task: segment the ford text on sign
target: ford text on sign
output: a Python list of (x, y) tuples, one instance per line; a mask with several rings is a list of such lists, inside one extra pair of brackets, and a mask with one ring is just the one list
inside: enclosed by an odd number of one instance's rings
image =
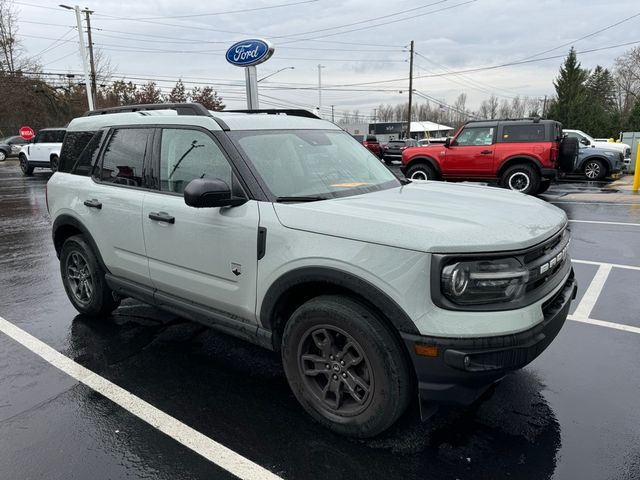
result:
[(273, 53), (274, 49), (268, 42), (258, 39), (252, 39), (238, 42), (230, 47), (226, 53), (226, 60), (233, 65), (245, 67), (259, 64), (269, 59)]

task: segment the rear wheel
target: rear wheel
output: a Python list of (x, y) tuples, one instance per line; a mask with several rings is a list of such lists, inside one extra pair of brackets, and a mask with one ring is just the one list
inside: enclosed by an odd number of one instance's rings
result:
[(421, 163), (410, 166), (407, 171), (406, 177), (412, 180), (437, 180), (435, 171), (432, 166), (424, 163)]
[(67, 239), (63, 245), (60, 256), (60, 267), (63, 284), (70, 301), (80, 313), (89, 315), (104, 316), (109, 314), (119, 306), (120, 300), (115, 298), (113, 293), (106, 283), (104, 276), (105, 272), (99, 264), (93, 251), (82, 235), (76, 235)]
[(50, 167), (53, 172), (55, 172), (58, 170), (59, 164), (59, 158), (57, 155), (53, 155), (51, 158), (50, 163)]
[(29, 163), (26, 156), (24, 155), (20, 155), (19, 158), (19, 162), (21, 170), (24, 176), (31, 176), (33, 173), (34, 167), (29, 165)]
[(586, 177), (590, 180), (600, 180), (605, 178), (607, 172), (604, 164), (602, 161), (593, 159), (595, 160), (588, 160), (585, 164), (583, 168), (584, 173)]
[(308, 301), (296, 310), (287, 323), (283, 337), (282, 355), (284, 368), (292, 391), (305, 410), (317, 421), (326, 427), (341, 434), (363, 438), (374, 436), (389, 428), (405, 410), (409, 402), (411, 387), (408, 363), (401, 346), (374, 311), (356, 301), (344, 296), (321, 296)]
[(501, 183), (503, 187), (526, 194), (535, 194), (539, 192), (540, 184), (540, 175), (534, 167), (528, 164), (517, 164), (507, 168), (503, 174), (501, 179)]
[(0, 161), (4, 161), (7, 157), (6, 151), (5, 153), (3, 150), (0, 150)]
[(549, 188), (551, 184), (551, 180), (545, 179), (543, 180), (541, 180), (539, 189), (538, 190), (537, 194), (541, 194), (547, 191)]

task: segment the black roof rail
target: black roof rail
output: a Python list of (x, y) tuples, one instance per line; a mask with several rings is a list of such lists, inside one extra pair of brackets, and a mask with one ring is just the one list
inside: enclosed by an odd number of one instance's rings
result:
[(268, 114), (275, 115), (282, 114), (292, 116), (304, 117), (308, 118), (319, 119), (321, 118), (309, 111), (302, 109), (256, 109), (254, 110), (224, 110), (225, 113), (235, 113), (258, 114)]
[(156, 110), (175, 110), (178, 115), (210, 116), (210, 112), (205, 107), (198, 103), (165, 103), (161, 104), (152, 104), (130, 105), (97, 109), (85, 112), (84, 116), (91, 116), (118, 113), (134, 112)]
[(538, 123), (543, 119), (540, 117), (521, 117), (517, 118), (506, 118), (484, 119), (479, 119), (469, 120), (464, 124), (479, 122), (495, 122), (516, 121), (520, 121), (529, 120), (534, 122), (532, 123)]

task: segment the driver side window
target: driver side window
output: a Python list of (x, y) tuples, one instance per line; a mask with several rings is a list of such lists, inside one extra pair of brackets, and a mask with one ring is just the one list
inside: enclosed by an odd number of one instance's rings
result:
[(494, 127), (479, 127), (475, 128), (465, 128), (457, 138), (455, 144), (458, 146), (476, 146), (489, 145), (493, 144), (494, 131)]
[(220, 179), (232, 187), (232, 169), (223, 153), (214, 141), (206, 134), (198, 130), (186, 129), (167, 129), (162, 130), (160, 158), (160, 187), (162, 191), (182, 194), (185, 188), (191, 180), (198, 178)]

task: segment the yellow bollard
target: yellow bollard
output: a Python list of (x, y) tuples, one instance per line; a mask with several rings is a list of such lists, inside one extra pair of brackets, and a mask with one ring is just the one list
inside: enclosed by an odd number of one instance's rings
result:
[(636, 159), (634, 176), (633, 189), (633, 193), (637, 193), (640, 187), (640, 141), (638, 144)]

